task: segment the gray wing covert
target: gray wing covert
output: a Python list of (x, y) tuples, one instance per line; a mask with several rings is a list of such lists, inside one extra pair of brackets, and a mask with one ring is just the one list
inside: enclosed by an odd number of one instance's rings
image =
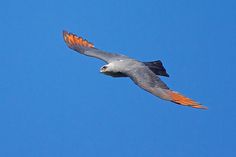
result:
[(154, 95), (166, 100), (174, 102), (174, 103), (186, 106), (189, 106), (194, 108), (207, 109), (207, 107), (203, 106), (197, 102), (177, 92), (173, 91), (170, 89), (168, 87), (165, 83), (161, 81), (159, 77), (147, 67), (139, 64), (137, 62), (136, 66), (135, 66), (126, 72), (126, 75), (130, 77), (135, 83), (136, 84), (145, 90), (153, 94)]
[(167, 93), (165, 92), (170, 89), (169, 88), (160, 78), (147, 67), (144, 65), (139, 65), (135, 68), (133, 68), (127, 72), (126, 71), (126, 75), (130, 77), (134, 82), (136, 84), (145, 90), (163, 99), (169, 100), (171, 99)]
[(94, 48), (94, 45), (86, 40), (80, 37), (78, 37), (74, 34), (64, 31), (63, 30), (63, 34), (64, 40), (68, 47), (80, 53), (88, 56), (97, 58), (102, 60), (108, 63), (112, 62), (113, 61), (123, 59), (129, 57), (122, 55), (118, 54), (108, 53), (104, 51), (102, 51), (98, 49)]

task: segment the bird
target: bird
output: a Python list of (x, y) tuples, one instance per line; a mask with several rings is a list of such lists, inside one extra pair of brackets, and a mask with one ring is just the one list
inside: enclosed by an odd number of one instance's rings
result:
[(177, 104), (194, 108), (201, 109), (206, 109), (208, 108), (195, 101), (171, 89), (161, 80), (159, 76), (170, 77), (160, 60), (148, 62), (144, 62), (134, 59), (122, 54), (115, 53), (111, 53), (95, 48), (94, 44), (86, 40), (85, 39), (67, 31), (63, 30), (63, 37), (66, 44), (69, 48), (82, 54), (87, 56), (97, 58), (107, 63), (101, 67), (100, 70), (101, 73), (114, 77), (129, 77), (135, 84), (143, 89), (148, 92), (164, 100), (170, 101)]

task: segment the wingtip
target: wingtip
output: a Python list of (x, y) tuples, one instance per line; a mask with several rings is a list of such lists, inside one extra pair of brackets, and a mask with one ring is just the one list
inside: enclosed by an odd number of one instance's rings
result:
[(196, 102), (197, 104), (198, 105), (193, 105), (190, 107), (194, 108), (206, 110), (208, 110), (208, 107), (204, 106), (201, 104)]
[(67, 31), (63, 30), (63, 36), (64, 40), (68, 46), (68, 47), (72, 48), (70, 47), (76, 46), (76, 45), (85, 47), (94, 48), (94, 45), (90, 42), (89, 42), (81, 37), (79, 37), (76, 35)]
[(67, 31), (63, 30), (62, 32), (64, 41), (67, 43), (66, 38), (66, 37), (69, 33)]
[(171, 101), (177, 104), (178, 104), (191, 107), (194, 108), (207, 110), (208, 108), (205, 106), (204, 106), (201, 104), (191, 99), (184, 96), (179, 93), (174, 91), (170, 91), (170, 95), (172, 99)]
[(63, 34), (68, 31), (65, 30), (62, 31), (63, 35), (65, 35)]
[(201, 105), (202, 106), (198, 109), (201, 109), (208, 110), (208, 107)]
[(69, 32), (65, 30), (62, 31), (63, 36), (67, 35), (68, 33), (69, 35)]

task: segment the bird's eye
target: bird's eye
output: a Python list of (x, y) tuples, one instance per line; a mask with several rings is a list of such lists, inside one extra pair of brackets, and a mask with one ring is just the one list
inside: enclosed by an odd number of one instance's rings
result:
[(103, 66), (102, 68), (104, 71), (107, 67), (108, 66)]

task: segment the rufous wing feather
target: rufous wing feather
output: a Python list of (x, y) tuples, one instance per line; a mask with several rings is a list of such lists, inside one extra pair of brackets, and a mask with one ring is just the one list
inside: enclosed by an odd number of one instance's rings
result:
[(77, 37), (75, 34), (69, 33), (65, 31), (64, 30), (63, 35), (64, 39), (67, 45), (70, 47), (76, 46), (76, 45), (85, 47), (94, 48), (94, 45), (81, 37)]
[(177, 92), (173, 91), (169, 91), (169, 94), (172, 100), (171, 101), (177, 104), (183, 105), (185, 106), (189, 106), (194, 108), (203, 109), (208, 109), (208, 108), (191, 99), (184, 96)]

